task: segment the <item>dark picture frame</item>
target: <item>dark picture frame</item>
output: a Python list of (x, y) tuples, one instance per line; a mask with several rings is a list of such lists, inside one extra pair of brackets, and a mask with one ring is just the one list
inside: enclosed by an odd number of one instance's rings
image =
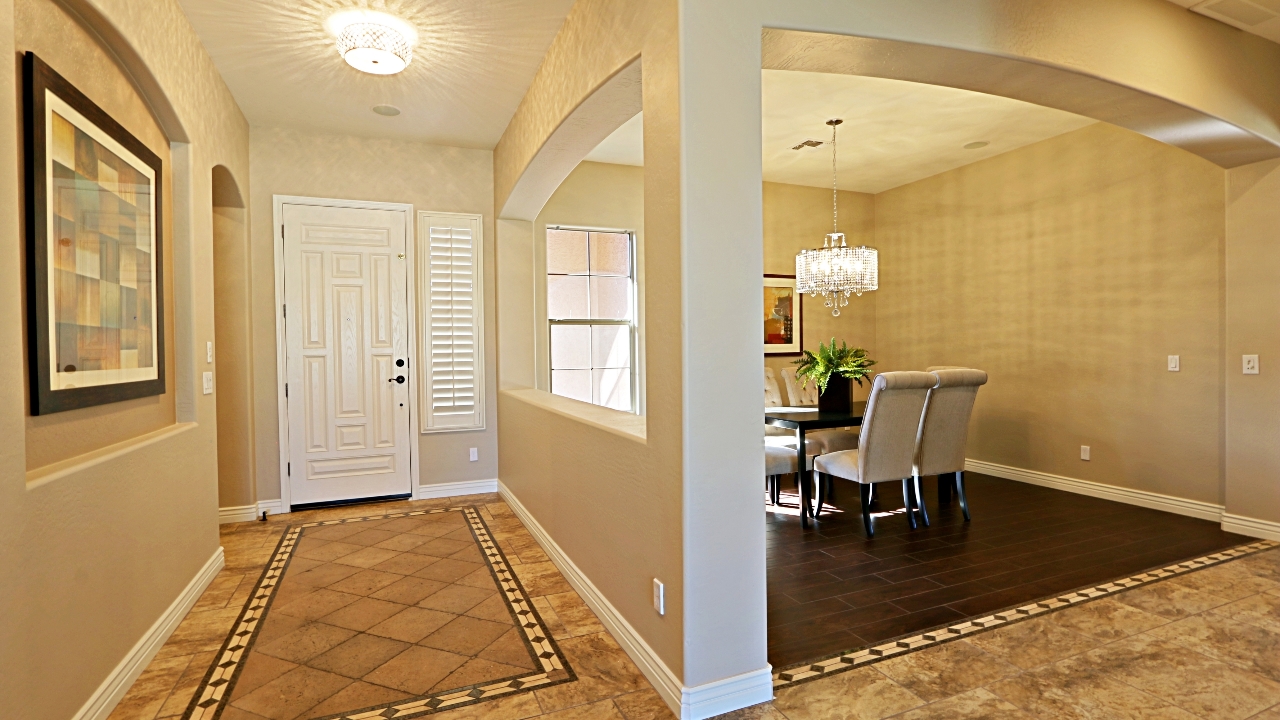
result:
[(166, 390), (165, 365), (163, 255), (163, 176), (161, 158), (32, 52), (24, 56), (24, 129), (28, 344), (31, 413), (41, 415), (163, 394)]
[(790, 287), (792, 291), (791, 316), (792, 325), (791, 330), (791, 336), (795, 342), (784, 345), (771, 344), (768, 339), (768, 318), (765, 319), (766, 326), (763, 339), (764, 355), (783, 357), (792, 357), (801, 356), (803, 351), (803, 296), (795, 290), (795, 275), (765, 274), (762, 291), (766, 304), (770, 288)]

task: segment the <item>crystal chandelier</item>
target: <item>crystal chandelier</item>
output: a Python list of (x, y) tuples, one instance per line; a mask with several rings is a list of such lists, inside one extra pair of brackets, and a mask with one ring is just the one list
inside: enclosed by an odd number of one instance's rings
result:
[(373, 22), (354, 22), (343, 28), (338, 36), (337, 49), (349, 65), (366, 73), (384, 75), (394, 74), (404, 70), (412, 59), (412, 48), (406, 36), (389, 25)]
[(832, 308), (832, 316), (839, 316), (841, 306), (847, 306), (850, 293), (857, 295), (878, 289), (878, 250), (867, 246), (847, 247), (844, 234), (838, 231), (838, 192), (836, 178), (836, 127), (843, 122), (840, 118), (827, 121), (832, 128), (833, 220), (833, 232), (825, 237), (822, 248), (801, 251), (796, 257), (797, 292), (822, 296), (826, 307)]

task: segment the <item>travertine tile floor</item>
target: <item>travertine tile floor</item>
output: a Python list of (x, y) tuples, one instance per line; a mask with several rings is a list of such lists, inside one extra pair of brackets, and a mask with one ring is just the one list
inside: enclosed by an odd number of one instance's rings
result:
[[(1116, 718), (1154, 720), (1193, 718), (1280, 720), (1280, 552), (1278, 548), (911, 654), (780, 690), (774, 701), (723, 716), (735, 720), (820, 720), (888, 718)], [(221, 528), (228, 564), (113, 713), (110, 720), (152, 720), (181, 716), (287, 524), (337, 517), (358, 517), (413, 508), (474, 505), (480, 510), (580, 680), (428, 716), (439, 719), (490, 718), (508, 720), (546, 716), (560, 720), (651, 720), (672, 717), (660, 698), (551, 563), (498, 495), (343, 508), (279, 516), (265, 523), (242, 523)]]

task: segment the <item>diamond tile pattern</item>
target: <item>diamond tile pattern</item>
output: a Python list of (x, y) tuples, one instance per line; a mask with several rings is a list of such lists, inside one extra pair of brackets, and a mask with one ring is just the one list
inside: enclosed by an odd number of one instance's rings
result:
[(407, 717), (574, 679), (555, 643), (476, 509), (465, 507), (308, 523), (288, 530), (186, 716), (201, 720), (240, 715), (278, 720), (303, 717)]

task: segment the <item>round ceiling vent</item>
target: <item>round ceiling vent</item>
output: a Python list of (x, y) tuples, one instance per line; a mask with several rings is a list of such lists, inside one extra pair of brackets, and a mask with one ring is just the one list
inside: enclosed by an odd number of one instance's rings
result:
[(988, 146), (990, 142), (984, 141), (975, 141), (964, 145), (963, 148), (967, 150), (971, 150), (980, 149)]
[(400, 109), (391, 105), (377, 105), (372, 108), (372, 111), (380, 115), (390, 117), (396, 116), (402, 113)]

